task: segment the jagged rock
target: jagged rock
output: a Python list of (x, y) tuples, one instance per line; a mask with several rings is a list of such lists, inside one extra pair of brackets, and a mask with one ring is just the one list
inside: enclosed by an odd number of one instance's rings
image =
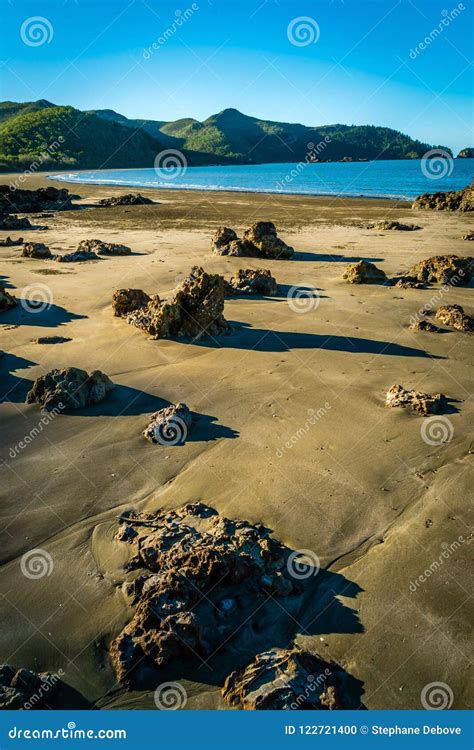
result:
[(377, 267), (373, 264), (364, 260), (361, 260), (356, 263), (348, 266), (345, 271), (342, 278), (346, 280), (347, 283), (354, 283), (358, 284), (363, 283), (378, 283), (385, 282), (387, 279), (385, 272)]
[(10, 247), (23, 245), (23, 238), (21, 237), (15, 240), (13, 239), (9, 236), (7, 236), (7, 238), (0, 240), (0, 247)]
[(441, 332), (441, 329), (437, 326), (433, 324), (429, 321), (425, 319), (421, 319), (423, 320), (416, 321), (410, 325), (410, 330), (417, 332)]
[(275, 648), (256, 655), (253, 660), (245, 669), (232, 672), (226, 679), (222, 691), (223, 698), (231, 705), (249, 710), (322, 710), (359, 708), (360, 703), (359, 692), (356, 687), (358, 681), (344, 671), (338, 664), (306, 651), (293, 647), (289, 649)]
[(98, 256), (95, 252), (89, 251), (78, 250), (62, 255), (56, 255), (54, 259), (58, 262), (83, 262), (91, 260), (98, 260)]
[(469, 231), (469, 232), (461, 236), (461, 239), (467, 241), (474, 241), (474, 231)]
[(28, 218), (26, 217), (19, 217), (15, 215), (10, 214), (0, 215), (0, 230), (7, 230), (30, 229), (33, 228)]
[(466, 212), (474, 210), (474, 188), (472, 184), (458, 191), (427, 193), (418, 196), (412, 204), (412, 208), (417, 209), (454, 210)]
[(112, 304), (115, 316), (120, 317), (125, 317), (130, 313), (140, 308), (146, 307), (151, 298), (142, 289), (119, 289), (114, 292)]
[(27, 669), (16, 669), (8, 665), (0, 665), (0, 710), (12, 710), (45, 709), (53, 698), (61, 682), (58, 676), (50, 673), (36, 673)]
[(108, 243), (98, 239), (93, 239), (89, 240), (83, 240), (78, 244), (77, 252), (93, 252), (99, 255), (116, 256), (123, 256), (131, 254), (131, 249), (127, 246), (114, 243)]
[(390, 407), (397, 407), (408, 408), (415, 413), (425, 415), (435, 413), (439, 413), (447, 404), (447, 397), (443, 394), (428, 394), (411, 390), (406, 390), (401, 385), (395, 384), (387, 391), (386, 398), (386, 405)]
[(413, 224), (403, 224), (398, 221), (394, 220), (385, 220), (377, 222), (368, 224), (367, 228), (371, 229), (375, 229), (383, 231), (414, 231), (419, 230), (423, 227)]
[(265, 600), (270, 590), (275, 597), (291, 595), (296, 585), (284, 565), (288, 549), (270, 536), (269, 531), (262, 526), (228, 519), (202, 503), (192, 503), (174, 510), (143, 514), (131, 512), (121, 517), (123, 524), (117, 537), (132, 547), (128, 571), (139, 570), (138, 577), (126, 584), (125, 591), (130, 604), (137, 606), (131, 613), (131, 620), (111, 644), (110, 653), (117, 680), (130, 689), (140, 683), (140, 675), (173, 663), (177, 658), (182, 666), (197, 654), (208, 655), (226, 644), (248, 618)]
[(452, 305), (446, 305), (439, 308), (436, 313), (436, 318), (441, 322), (460, 331), (467, 331), (469, 332), (474, 330), (474, 322), (473, 317), (464, 312), (463, 307), (457, 304)]
[(238, 237), (235, 231), (229, 227), (219, 226), (211, 239), (211, 249), (218, 254), (223, 255), (233, 254), (226, 251), (227, 246), (231, 243), (238, 241)]
[(187, 337), (196, 339), (210, 335), (214, 336), (229, 332), (230, 328), (223, 315), (225, 294), (224, 279), (216, 274), (208, 274), (200, 267), (193, 267), (191, 273), (180, 285), (168, 300), (162, 301), (158, 296), (151, 298), (147, 306), (131, 312), (127, 317), (127, 322), (144, 330), (156, 339), (164, 338)]
[(414, 287), (419, 288), (427, 284), (432, 284), (436, 283), (447, 284), (454, 286), (464, 285), (468, 283), (474, 274), (474, 258), (470, 257), (464, 258), (454, 255), (442, 255), (423, 260), (416, 264), (404, 275), (398, 278), (396, 286), (404, 288)]
[(181, 445), (185, 443), (188, 430), (192, 422), (192, 415), (187, 405), (180, 402), (175, 405), (171, 405), (158, 411), (151, 415), (150, 422), (143, 433), (145, 437), (153, 443), (166, 446)]
[(264, 269), (240, 269), (235, 276), (231, 277), (230, 281), (225, 284), (226, 296), (243, 294), (254, 295), (262, 295), (271, 296), (276, 294), (278, 289), (277, 283), (275, 279), (271, 274), (270, 270)]
[(4, 286), (0, 282), (0, 312), (2, 312), (12, 308), (16, 306), (17, 302), (14, 296), (13, 296), (6, 291)]
[(46, 411), (50, 411), (54, 408), (75, 409), (81, 409), (89, 405), (101, 402), (114, 385), (106, 375), (98, 370), (92, 371), (90, 375), (84, 370), (72, 367), (62, 369), (54, 369), (36, 380), (27, 395), (26, 403), (39, 403)]
[(0, 213), (32, 213), (55, 210), (69, 210), (72, 208), (71, 201), (73, 197), (66, 188), (57, 188), (50, 186), (34, 190), (18, 189), (11, 191), (9, 185), (0, 185)]
[(109, 207), (127, 205), (146, 205), (153, 204), (154, 201), (138, 193), (134, 194), (128, 194), (106, 198), (99, 200), (98, 205), (102, 207)]
[(294, 249), (286, 244), (284, 241), (278, 238), (275, 226), (272, 222), (257, 222), (244, 232), (243, 239), (246, 247), (250, 245), (253, 252), (256, 248), (256, 254), (263, 257), (277, 259), (288, 259), (292, 257), (294, 253)]
[(53, 255), (48, 247), (43, 243), (32, 242), (24, 244), (22, 252), (22, 256), (37, 259), (52, 259)]

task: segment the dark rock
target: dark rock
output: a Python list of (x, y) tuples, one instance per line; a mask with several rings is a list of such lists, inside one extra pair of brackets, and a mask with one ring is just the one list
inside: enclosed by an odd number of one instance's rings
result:
[(106, 198), (99, 200), (98, 205), (102, 207), (109, 207), (127, 205), (146, 205), (153, 204), (154, 201), (145, 197), (138, 193), (134, 194), (128, 194)]
[(423, 320), (416, 321), (410, 325), (410, 330), (417, 332), (441, 332), (442, 329), (425, 319), (421, 319)]
[(371, 229), (375, 229), (383, 231), (416, 231), (421, 229), (423, 227), (413, 224), (404, 224), (394, 220), (386, 220), (373, 223), (367, 224), (367, 228)]
[(16, 306), (17, 302), (14, 296), (13, 296), (6, 291), (3, 285), (0, 282), (0, 312), (2, 312), (12, 308)]
[(428, 193), (423, 194), (417, 197), (411, 207), (417, 209), (453, 210), (469, 212), (474, 210), (474, 186), (470, 185), (458, 191), (438, 192), (432, 194)]
[(31, 242), (24, 244), (22, 252), (22, 256), (36, 259), (40, 259), (44, 260), (54, 258), (48, 246), (43, 243)]
[(95, 252), (89, 251), (76, 250), (76, 251), (62, 255), (56, 255), (54, 259), (58, 262), (84, 262), (92, 260), (98, 260), (99, 258)]
[(32, 709), (36, 710), (49, 708), (49, 702), (53, 700), (58, 690), (61, 681), (58, 676), (50, 673), (38, 673), (25, 669), (16, 670), (8, 665), (0, 665), (0, 710), (25, 710)]
[(59, 189), (51, 186), (34, 190), (18, 189), (12, 191), (8, 185), (0, 185), (0, 213), (7, 214), (22, 212), (23, 213), (32, 213), (55, 210), (69, 210), (72, 208), (71, 199), (68, 189), (64, 188)]
[(2, 240), (0, 240), (0, 247), (10, 247), (23, 245), (23, 238), (21, 237), (15, 240), (13, 240), (9, 235), (8, 237)]
[(106, 396), (109, 391), (113, 389), (114, 385), (106, 375), (97, 369), (89, 374), (85, 371), (78, 368), (69, 367), (61, 370), (54, 369), (36, 380), (27, 395), (26, 403), (39, 403), (46, 411), (50, 411), (54, 408), (75, 409), (81, 409), (89, 405), (101, 402)]
[(290, 259), (294, 253), (294, 249), (286, 244), (284, 241), (278, 238), (275, 226), (272, 222), (257, 222), (244, 232), (243, 240), (246, 246), (249, 246), (253, 252), (256, 248), (256, 254), (260, 257), (279, 259)]
[(147, 306), (151, 299), (142, 289), (119, 289), (114, 292), (112, 304), (115, 316), (120, 317), (125, 317), (130, 313), (139, 309)]
[(469, 232), (461, 236), (461, 239), (467, 241), (474, 241), (474, 231), (469, 231)]
[(230, 281), (226, 283), (226, 296), (230, 296), (242, 294), (251, 295), (262, 295), (271, 296), (276, 294), (278, 289), (277, 283), (275, 279), (271, 274), (270, 270), (264, 269), (240, 269), (236, 276), (231, 277)]
[(15, 215), (11, 214), (0, 215), (0, 230), (10, 230), (29, 229), (33, 228), (28, 218), (26, 217), (19, 217)]
[(150, 422), (143, 434), (149, 440), (153, 443), (165, 446), (182, 445), (185, 443), (188, 430), (192, 423), (192, 415), (187, 405), (183, 403), (179, 403), (162, 409), (151, 415)]

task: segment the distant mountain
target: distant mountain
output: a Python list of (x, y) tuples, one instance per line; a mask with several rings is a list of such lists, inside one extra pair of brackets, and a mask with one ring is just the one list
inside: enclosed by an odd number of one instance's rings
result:
[(71, 107), (63, 107), (41, 100), (29, 103), (0, 102), (0, 169), (25, 169), (28, 163), (38, 159), (44, 147), (62, 136), (65, 142), (44, 160), (44, 168), (152, 167), (157, 154), (162, 150), (171, 148), (183, 151), (190, 165), (235, 164), (312, 161), (353, 161), (379, 159), (401, 159), (420, 158), (433, 147), (387, 127), (345, 125), (341, 124), (311, 127), (296, 123), (284, 123), (264, 120), (245, 115), (235, 109), (227, 109), (200, 122), (190, 117), (170, 122), (155, 120), (130, 119), (110, 109), (81, 112)]

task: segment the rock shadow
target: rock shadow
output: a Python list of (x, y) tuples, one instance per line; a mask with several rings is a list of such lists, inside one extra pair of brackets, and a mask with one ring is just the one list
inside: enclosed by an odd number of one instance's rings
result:
[(358, 256), (348, 256), (335, 253), (315, 253), (299, 251), (295, 251), (292, 260), (296, 261), (311, 262), (339, 262), (354, 263), (363, 260), (374, 263), (378, 262), (382, 262), (386, 259), (378, 257)]
[(5, 402), (19, 403), (26, 401), (26, 395), (32, 384), (32, 380), (15, 375), (14, 371), (31, 367), (38, 363), (31, 361), (10, 353), (0, 352), (0, 403)]
[(58, 305), (48, 302), (48, 289), (43, 285), (38, 285), (37, 290), (33, 284), (31, 287), (31, 298), (17, 298), (18, 304), (13, 308), (3, 313), (1, 317), (1, 323), (18, 326), (23, 325), (27, 325), (50, 328), (58, 327), (66, 324), (74, 320), (84, 319), (88, 317), (86, 315), (74, 313)]

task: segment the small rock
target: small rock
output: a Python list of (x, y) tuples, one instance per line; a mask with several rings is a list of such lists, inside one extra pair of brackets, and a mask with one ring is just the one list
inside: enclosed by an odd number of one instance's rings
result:
[(114, 292), (112, 304), (115, 316), (120, 317), (125, 317), (131, 312), (147, 306), (151, 299), (142, 289), (119, 289)]
[(43, 243), (31, 242), (24, 244), (22, 252), (22, 256), (31, 258), (40, 259), (52, 259), (53, 256), (48, 246)]
[(188, 430), (192, 423), (192, 415), (187, 405), (183, 403), (179, 403), (162, 409), (151, 415), (150, 423), (142, 434), (153, 443), (167, 446), (180, 445), (184, 444), (187, 436)]
[(121, 256), (130, 255), (131, 251), (130, 247), (123, 245), (114, 243), (110, 243), (97, 239), (92, 239), (88, 240), (82, 240), (79, 244), (77, 250), (78, 253), (87, 253), (91, 252), (96, 253), (99, 255), (114, 256)]
[(374, 264), (361, 259), (357, 263), (349, 265), (344, 272), (343, 277), (347, 283), (354, 283), (358, 284), (363, 283), (381, 283), (385, 282), (387, 278), (385, 272), (374, 265)]
[(444, 324), (461, 331), (470, 332), (474, 330), (474, 322), (472, 316), (468, 315), (459, 304), (441, 306), (436, 313), (436, 318)]
[(154, 201), (145, 197), (139, 193), (131, 193), (123, 195), (110, 197), (99, 200), (98, 205), (101, 207), (109, 207), (127, 205), (146, 205), (153, 204)]
[(54, 259), (58, 262), (83, 262), (91, 260), (98, 260), (98, 257), (96, 253), (91, 251), (80, 251), (78, 250), (73, 252), (62, 255), (56, 255)]
[(418, 414), (427, 415), (440, 412), (447, 404), (447, 397), (443, 394), (428, 394), (411, 390), (404, 389), (401, 385), (395, 384), (387, 391), (385, 404), (390, 407), (397, 407), (408, 408), (413, 412)]
[(56, 369), (52, 370), (45, 375), (38, 378), (34, 383), (26, 398), (27, 403), (38, 403), (48, 412), (55, 408), (74, 409), (81, 409), (89, 405), (101, 402), (106, 396), (109, 391), (113, 389), (114, 385), (106, 375), (97, 369), (89, 374), (85, 371), (78, 368), (71, 367), (60, 370)]

